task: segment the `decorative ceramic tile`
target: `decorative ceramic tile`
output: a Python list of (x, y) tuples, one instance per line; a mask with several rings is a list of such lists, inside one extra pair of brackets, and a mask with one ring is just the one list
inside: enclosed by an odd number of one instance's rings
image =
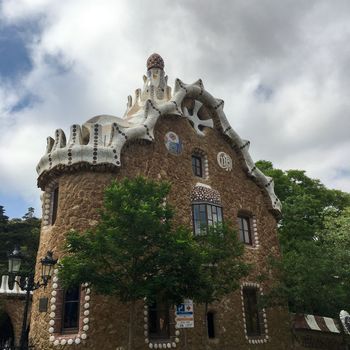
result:
[(166, 132), (164, 139), (165, 145), (169, 152), (170, 153), (176, 155), (177, 155), (181, 154), (182, 150), (182, 143), (178, 135), (175, 133), (171, 131), (167, 133)]
[(227, 153), (223, 152), (219, 152), (217, 156), (217, 159), (219, 166), (227, 171), (231, 171), (232, 169), (232, 159)]

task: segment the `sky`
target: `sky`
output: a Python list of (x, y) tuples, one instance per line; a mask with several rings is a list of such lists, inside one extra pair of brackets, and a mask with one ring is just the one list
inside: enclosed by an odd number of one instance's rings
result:
[(83, 123), (94, 115), (109, 114), (122, 117), (126, 108), (127, 97), (142, 85), (142, 76), (146, 71), (146, 61), (150, 54), (157, 51), (163, 58), (171, 87), (177, 77), (189, 84), (202, 77), (206, 91), (225, 101), (224, 110), (234, 130), (243, 138), (251, 141), (250, 151), (254, 160), (265, 159), (282, 169), (305, 169), (308, 176), (319, 179), (328, 187), (350, 192), (350, 97), (350, 1), (346, 0), (283, 0), (216, 0), (151, 0), (118, 1), (112, 0), (0, 0), (0, 205), (5, 206), (6, 214), (11, 217), (21, 217), (30, 206), (35, 207), (37, 216), (41, 217), (40, 192), (37, 188), (35, 167), (46, 149), (46, 136), (53, 136), (55, 129), (60, 128), (67, 132), (73, 123)]

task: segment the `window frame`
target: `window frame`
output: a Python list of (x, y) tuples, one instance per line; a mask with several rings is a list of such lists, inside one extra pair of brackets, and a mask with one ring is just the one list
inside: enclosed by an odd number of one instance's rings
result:
[(192, 174), (197, 177), (203, 178), (204, 177), (203, 164), (203, 156), (197, 153), (193, 153), (191, 156), (192, 166)]
[(50, 224), (53, 225), (55, 224), (57, 217), (59, 201), (59, 187), (57, 184), (53, 189), (51, 193), (51, 207)]
[[(208, 311), (206, 315), (207, 331), (207, 333), (208, 339), (212, 340), (217, 338), (216, 333), (216, 313), (212, 311)], [(211, 315), (211, 323), (209, 317), (207, 316)], [(212, 337), (211, 335), (212, 333)]]
[[(80, 324), (81, 302), (81, 295), (82, 293), (81, 286), (76, 286), (72, 287), (78, 289), (78, 297), (76, 300), (72, 301), (66, 301), (66, 296), (69, 289), (63, 289), (61, 313), (62, 315), (61, 330), (61, 334), (74, 334), (78, 333), (80, 328)], [(66, 327), (65, 328), (64, 323), (66, 312), (66, 304), (68, 303), (76, 303), (77, 305), (77, 309), (76, 313), (77, 323), (76, 327)]]
[[(253, 234), (252, 229), (252, 219), (251, 215), (239, 213), (237, 216), (239, 240), (248, 246), (254, 246)], [(247, 229), (244, 228), (244, 223), (246, 223), (247, 227)], [(248, 240), (246, 240), (246, 233), (248, 236)]]
[[(170, 309), (169, 304), (165, 301), (161, 301), (160, 299), (156, 299), (152, 304), (148, 305), (148, 335), (151, 340), (168, 340), (171, 338), (171, 334), (170, 329), (171, 329), (170, 314)], [(165, 317), (166, 327), (165, 331), (160, 329), (160, 317), (164, 313)], [(156, 331), (152, 332), (151, 326), (152, 322), (151, 321), (151, 317), (155, 314)]]
[(263, 309), (259, 307), (259, 291), (257, 287), (253, 287), (243, 286), (243, 302), (245, 321), (245, 325), (246, 335), (249, 337), (261, 337), (265, 336), (265, 323), (263, 315)]
[[(192, 202), (192, 218), (193, 232), (195, 236), (204, 234), (208, 232), (208, 228), (217, 224), (221, 224), (224, 222), (223, 207), (217, 204), (206, 202)], [(199, 220), (196, 220), (195, 213), (197, 212), (195, 207), (198, 207), (198, 216)], [(211, 209), (210, 213), (211, 219), (208, 218), (208, 207), (212, 208)], [(214, 220), (214, 216), (213, 207), (216, 211), (215, 215), (217, 220)], [(201, 211), (201, 206), (205, 206), (205, 211)], [(205, 218), (205, 223), (200, 219)], [(202, 218), (202, 214), (206, 214)], [(199, 222), (199, 226), (195, 223)], [(220, 216), (221, 220), (218, 220)], [(220, 215), (218, 214), (220, 210)], [(201, 228), (204, 227), (204, 229)]]

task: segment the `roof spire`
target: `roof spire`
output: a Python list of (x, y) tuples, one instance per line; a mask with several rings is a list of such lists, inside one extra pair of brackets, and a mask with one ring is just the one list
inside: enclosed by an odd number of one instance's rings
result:
[(129, 120), (136, 120), (138, 113), (141, 113), (141, 118), (144, 118), (142, 109), (147, 100), (151, 100), (155, 104), (159, 105), (168, 101), (171, 99), (171, 88), (167, 84), (168, 78), (165, 74), (164, 69), (164, 60), (158, 53), (152, 53), (147, 60), (147, 73), (143, 77), (144, 85), (142, 89), (137, 89), (135, 92), (135, 96), (133, 99), (130, 95), (128, 98), (127, 109), (124, 117)]
[(149, 70), (152, 68), (157, 68), (163, 70), (164, 70), (164, 61), (162, 57), (158, 54), (157, 53), (153, 53), (152, 56), (151, 54), (147, 60), (147, 70)]

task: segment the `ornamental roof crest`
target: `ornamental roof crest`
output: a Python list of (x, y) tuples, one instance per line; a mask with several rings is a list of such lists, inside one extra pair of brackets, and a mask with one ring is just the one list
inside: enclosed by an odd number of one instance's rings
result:
[[(91, 118), (81, 126), (77, 124), (73, 124), (70, 129), (70, 135), (68, 139), (62, 129), (55, 130), (55, 138), (48, 137), (46, 152), (41, 158), (37, 167), (39, 187), (44, 188), (53, 175), (66, 169), (93, 167), (95, 171), (115, 170), (121, 166), (121, 152), (123, 147), (128, 140), (141, 140), (154, 141), (154, 128), (159, 118), (168, 115), (187, 118), (198, 135), (205, 138), (205, 128), (217, 128), (228, 139), (234, 149), (241, 153), (247, 174), (260, 186), (270, 199), (271, 209), (276, 215), (280, 214), (281, 204), (274, 192), (274, 186), (273, 179), (265, 176), (256, 166), (249, 153), (249, 141), (241, 139), (230, 125), (223, 110), (224, 101), (216, 98), (206, 91), (201, 79), (191, 84), (183, 83), (180, 79), (176, 79), (173, 91), (167, 84), (168, 79), (164, 71), (164, 61), (159, 54), (154, 53), (147, 59), (147, 74), (143, 76), (144, 88), (136, 90), (134, 98), (128, 97), (127, 108), (123, 118), (107, 115), (101, 115)], [(213, 112), (213, 116), (204, 119), (199, 116), (203, 104)], [(194, 103), (190, 111), (183, 103), (185, 99), (192, 99)]]

